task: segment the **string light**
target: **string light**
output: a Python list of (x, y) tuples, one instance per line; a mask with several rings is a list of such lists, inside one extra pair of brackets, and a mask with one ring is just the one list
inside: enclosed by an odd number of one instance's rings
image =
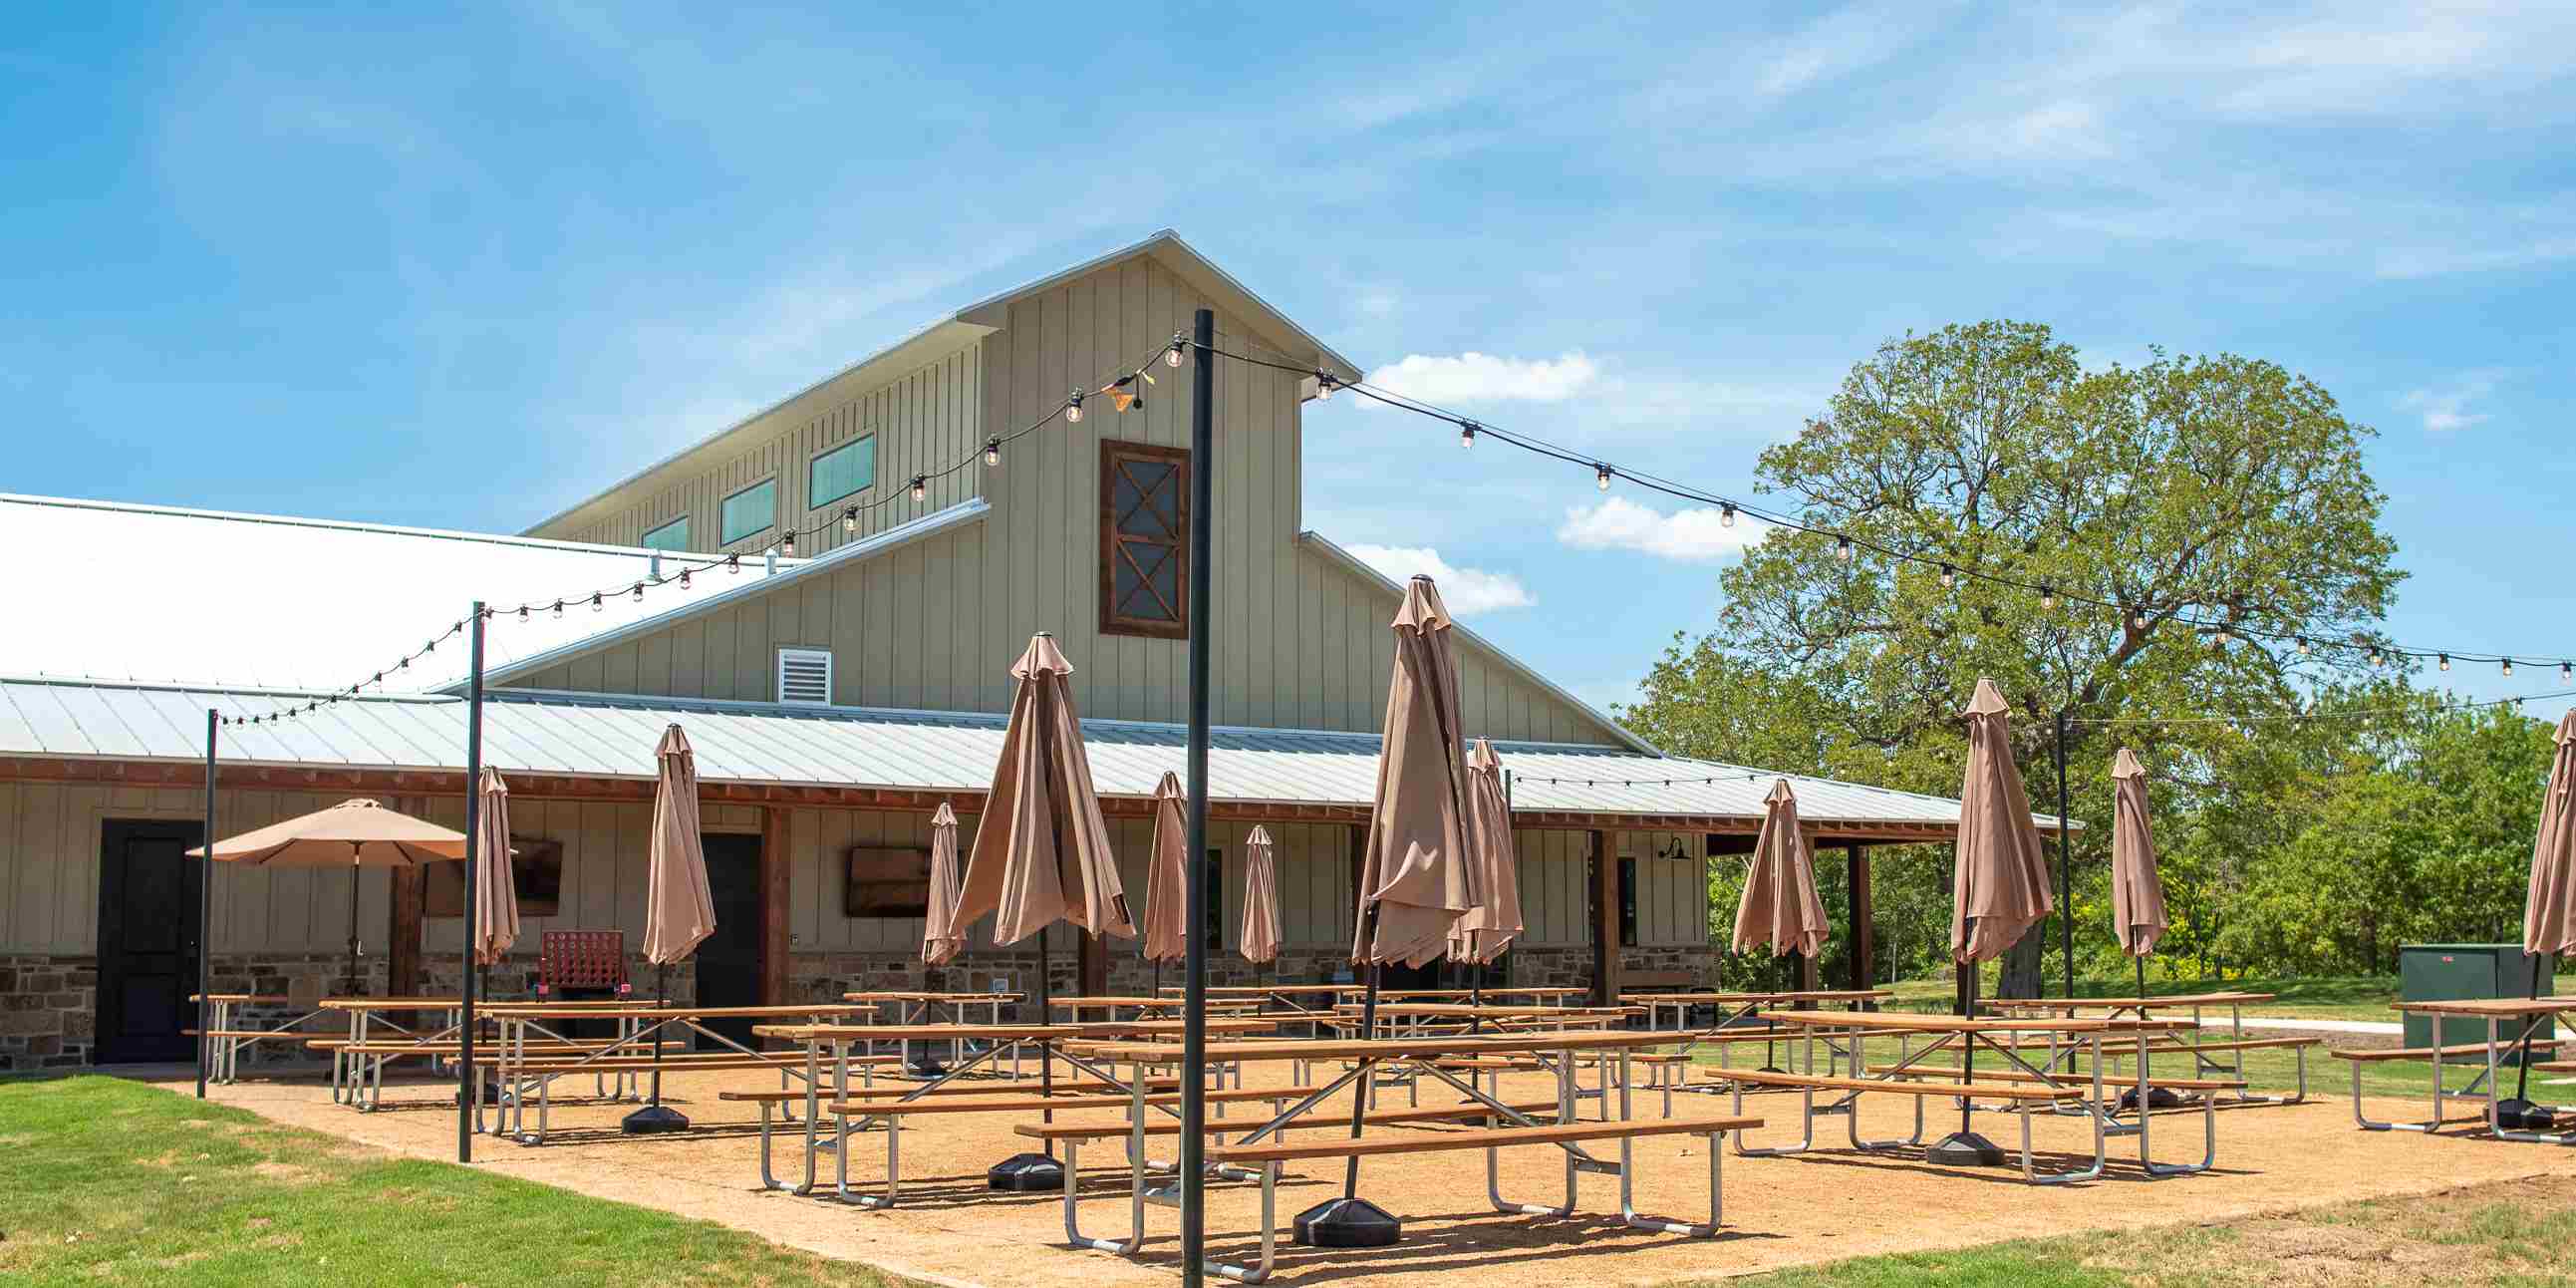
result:
[(1165, 365), (1171, 368), (1177, 368), (1182, 365), (1187, 341), (1177, 332), (1163, 356)]
[(726, 565), (728, 575), (738, 575), (740, 571), (740, 557), (738, 553), (728, 555)]
[(845, 509), (841, 519), (841, 525), (845, 534), (853, 534), (857, 532), (859, 525), (859, 513), (856, 506)]
[(1850, 564), (1854, 558), (1854, 548), (1850, 537), (1837, 534), (1836, 540), (1835, 555), (1836, 559), (1845, 564)]
[(1331, 374), (1317, 370), (1314, 374), (1317, 384), (1316, 402), (1328, 402), (1337, 382)]
[(2451, 659), (2446, 651), (2438, 655), (2438, 669), (2442, 672), (2448, 672), (2451, 668)]
[(1079, 423), (1083, 418), (1083, 393), (1077, 389), (1069, 395), (1063, 415), (1067, 423)]
[(1469, 421), (1461, 424), (1460, 441), (1461, 447), (1471, 449), (1474, 445), (1479, 428), (1475, 422)]
[(1949, 563), (1942, 563), (1940, 567), (1939, 581), (1942, 587), (1946, 590), (1954, 589), (1956, 582), (1956, 570)]
[(1721, 527), (1730, 529), (1736, 526), (1737, 511), (1735, 505), (1731, 502), (1721, 503), (1720, 514), (1720, 521)]
[(603, 596), (599, 593), (594, 593), (590, 598), (590, 607), (594, 614), (603, 610)]
[(561, 599), (556, 599), (552, 606), (552, 617), (559, 620), (564, 616), (565, 602)]
[(987, 468), (999, 466), (1001, 459), (1001, 440), (997, 438), (988, 439), (983, 451), (983, 460)]
[(780, 550), (783, 555), (792, 556), (796, 553), (796, 546), (795, 542), (796, 534), (793, 529), (789, 529), (783, 535), (780, 545)]
[(677, 579), (680, 587), (684, 590), (689, 589), (691, 582), (691, 570), (685, 568), (680, 571)]
[(2044, 581), (2041, 585), (2041, 603), (2044, 610), (2053, 611), (2057, 606), (2057, 597), (2053, 587)]
[(639, 581), (633, 585), (631, 598), (638, 603), (642, 603), (644, 596), (644, 583)]
[(2500, 659), (2500, 667), (2502, 676), (2508, 678), (2512, 677), (2514, 673), (2514, 663), (2510, 657)]
[(2561, 661), (2560, 670), (2562, 682), (2576, 679), (2576, 663)]
[(2143, 610), (2133, 611), (2130, 620), (2133, 631), (2142, 632), (2148, 628), (2148, 618)]
[(2297, 651), (2300, 655), (2305, 656), (2311, 654), (2311, 643), (2305, 636), (2294, 637)]
[(1606, 464), (1596, 465), (1596, 489), (1606, 493), (1610, 488), (1613, 475), (1612, 469)]
[(916, 475), (911, 481), (909, 488), (911, 498), (917, 502), (923, 500), (926, 495), (926, 476)]

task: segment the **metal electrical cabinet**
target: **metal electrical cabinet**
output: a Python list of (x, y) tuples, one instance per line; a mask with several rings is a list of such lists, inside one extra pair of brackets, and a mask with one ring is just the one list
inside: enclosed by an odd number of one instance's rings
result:
[[(2429, 944), (2403, 946), (2400, 951), (2401, 997), (2408, 1001), (2451, 1000), (2477, 998), (2523, 998), (2534, 994), (2535, 977), (2539, 994), (2548, 996), (2554, 984), (2551, 958), (2526, 956), (2518, 944)], [(2486, 1020), (2446, 1016), (2441, 1023), (2440, 1045), (2483, 1043), (2487, 1038)], [(2404, 1044), (2411, 1049), (2435, 1045), (2433, 1017), (2409, 1014), (2404, 1017)], [(2497, 1030), (2505, 1037), (2519, 1039), (2525, 1026), (2523, 1021), (2507, 1021)]]

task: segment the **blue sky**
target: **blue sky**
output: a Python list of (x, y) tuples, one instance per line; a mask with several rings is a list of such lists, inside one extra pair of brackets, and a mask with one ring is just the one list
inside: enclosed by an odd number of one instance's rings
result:
[[(401, 20), (372, 10), (35, 6), (0, 40), (0, 419), (10, 427), (0, 489), (510, 531), (977, 296), (1170, 226), (1357, 362), (1510, 425), (1728, 492), (1880, 339), (1997, 315), (2047, 322), (2095, 361), (2226, 350), (2273, 359), (2318, 379), (2379, 436), (2369, 453), (2410, 578), (2390, 627), (2401, 641), (2549, 658), (2576, 654), (2576, 438), (2564, 411), (2576, 269), (2576, 16), (2567, 6), (1971, 7), (1914, 1), (1881, 6), (1272, 7), (1249, 15), (1002, 4), (884, 27), (852, 13), (537, 4)], [(1342, 401), (1309, 409), (1308, 524), (1345, 543), (1432, 553), (1476, 599), (1471, 621), (1588, 698), (1619, 700), (1672, 633), (1710, 620), (1719, 557), (1671, 504), (1597, 514), (1589, 478)], [(2448, 677), (2485, 697), (2557, 688), (2554, 667)]]

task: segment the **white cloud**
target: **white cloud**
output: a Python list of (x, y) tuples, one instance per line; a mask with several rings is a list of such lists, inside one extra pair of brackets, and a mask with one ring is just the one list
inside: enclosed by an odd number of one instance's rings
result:
[(1741, 520), (1733, 527), (1725, 526), (1720, 509), (1706, 507), (1688, 508), (1669, 515), (1614, 495), (1594, 505), (1571, 507), (1557, 531), (1558, 540), (1575, 548), (1597, 550), (1632, 550), (1668, 559), (1695, 562), (1717, 561), (1737, 552), (1752, 541), (1751, 522)]
[(1597, 362), (1577, 350), (1553, 359), (1515, 359), (1470, 351), (1454, 356), (1412, 355), (1369, 372), (1368, 383), (1436, 405), (1503, 401), (1560, 402), (1593, 384), (1601, 374)]
[(2490, 394), (2495, 386), (2496, 378), (2493, 372), (2478, 371), (2469, 373), (2450, 386), (2440, 389), (2416, 389), (2403, 396), (2399, 405), (2421, 414), (2424, 428), (2432, 433), (2470, 428), (2491, 418), (2488, 413), (2467, 411), (2469, 404)]
[(1441, 598), (1450, 611), (1466, 617), (1493, 610), (1535, 606), (1537, 599), (1514, 575), (1451, 565), (1434, 548), (1363, 545), (1348, 546), (1350, 554), (1390, 577), (1402, 582), (1417, 574), (1430, 576), (1440, 588)]

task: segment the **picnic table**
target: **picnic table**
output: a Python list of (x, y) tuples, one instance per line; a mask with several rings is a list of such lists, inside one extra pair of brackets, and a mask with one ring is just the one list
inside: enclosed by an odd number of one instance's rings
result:
[[(1117, 1019), (1116, 1011), (1124, 1009), (1141, 1013), (1178, 1011), (1184, 1007), (1185, 999), (1171, 996), (1109, 995), (1083, 995), (1051, 998), (1051, 1009), (1071, 1012), (1074, 1022), (1083, 1022), (1083, 1011), (1097, 1010), (1103, 1012), (1100, 1018), (1105, 1021)], [(1206, 1006), (1210, 1013), (1256, 1010), (1263, 1005), (1263, 999), (1256, 997), (1210, 998)]]
[[(779, 1070), (782, 1087), (800, 1068), (789, 1054), (757, 1051), (706, 1025), (714, 1019), (782, 1020), (847, 1015), (863, 1008), (855, 1003), (723, 1006), (588, 1001), (584, 1002), (503, 1002), (478, 1006), (478, 1015), (490, 1017), (499, 1028), (489, 1064), (502, 1115), (494, 1131), (524, 1145), (543, 1145), (549, 1125), (552, 1082), (559, 1078), (587, 1073), (632, 1075), (670, 1071), (758, 1068)], [(547, 1027), (549, 1021), (601, 1017), (620, 1021), (616, 1037), (566, 1050), (530, 1045), (532, 1031), (540, 1044), (560, 1038)], [(708, 1039), (728, 1050), (666, 1057), (661, 1048), (670, 1040)], [(526, 1125), (526, 1104), (533, 1091), (539, 1108), (533, 1132)], [(476, 1120), (481, 1125), (481, 1078), (477, 1078)]]
[[(2426, 1048), (2366, 1051), (2335, 1051), (2331, 1054), (2352, 1064), (2353, 1115), (2363, 1130), (2433, 1132), (2448, 1124), (2444, 1111), (2445, 1099), (2484, 1099), (2487, 1106), (2482, 1118), (2493, 1138), (2518, 1142), (2576, 1145), (2576, 1130), (2536, 1130), (2504, 1127), (2498, 1113), (2503, 1052), (2524, 1045), (2521, 1037), (2506, 1037), (2501, 1029), (2507, 1021), (2537, 1021), (2553, 1032), (2556, 1018), (2576, 1014), (2576, 997), (2563, 997), (2429, 1000), (2391, 1003), (2397, 1012), (2435, 1017), (2434, 1045)], [(2362, 1064), (2399, 1059), (2428, 1059), (2432, 1065), (2432, 1118), (2420, 1123), (2379, 1122), (2366, 1118), (2361, 1107)], [(2485, 1040), (2480, 1043), (2441, 1045), (2441, 1018), (2484, 1020)], [(2452, 1091), (2445, 1086), (2443, 1061), (2451, 1055), (2481, 1059), (2477, 1076), (2464, 1088)], [(2554, 1036), (2531, 1039), (2530, 1050), (2554, 1052), (2561, 1044)]]
[(1674, 1009), (1674, 1031), (1688, 1030), (1688, 1011), (1692, 1006), (1711, 1006), (1715, 1022), (1708, 1028), (1715, 1030), (1738, 1022), (1759, 1010), (1776, 1007), (1802, 1007), (1815, 1004), (1844, 1004), (1855, 1010), (1893, 997), (1889, 990), (1792, 990), (1784, 991), (1671, 991), (1620, 993), (1620, 1003), (1646, 1008), (1649, 1029), (1660, 1029), (1663, 1009)]
[[(895, 1010), (890, 1022), (909, 1025), (941, 1022), (937, 1011), (946, 1010), (948, 1023), (972, 1023), (968, 1010), (979, 1005), (987, 1008), (987, 1023), (1002, 1024), (1002, 1006), (1020, 1002), (1025, 995), (1015, 992), (982, 992), (873, 990), (842, 993), (843, 1000), (867, 1006), (870, 1023), (888, 1022), (883, 1012), (888, 1006)], [(915, 1067), (908, 1044), (901, 1044), (902, 1065), (907, 1068)], [(950, 1060), (962, 1058), (962, 1048), (952, 1044)]]
[[(2105, 1081), (2102, 1047), (2105, 1038), (2185, 1033), (2196, 1027), (2192, 1021), (2016, 1016), (1970, 1018), (1922, 1014), (1773, 1010), (1758, 1013), (1767, 1022), (1797, 1030), (1809, 1042), (1831, 1032), (1851, 1044), (1847, 1076), (1814, 1075), (1811, 1053), (1806, 1074), (1715, 1069), (1711, 1078), (1729, 1085), (1739, 1111), (1746, 1087), (1798, 1090), (1802, 1098), (1802, 1134), (1796, 1145), (1752, 1148), (1739, 1135), (1736, 1149), (1744, 1156), (1787, 1156), (1812, 1150), (1817, 1116), (1843, 1115), (1852, 1148), (1868, 1154), (1923, 1145), (1926, 1098), (1948, 1098), (1972, 1114), (1979, 1099), (2002, 1102), (2019, 1119), (2021, 1176), (2031, 1184), (2061, 1184), (2097, 1178), (2106, 1166), (2109, 1139), (2136, 1136), (2141, 1167), (2151, 1178), (2198, 1173), (2215, 1165), (2216, 1151), (2215, 1098), (2203, 1097), (2204, 1157), (2196, 1164), (2157, 1164), (2150, 1155), (2152, 1088), (2159, 1084), (2208, 1091), (2241, 1084), (2202, 1079), (2156, 1080), (2146, 1050), (2141, 1050), (2133, 1076), (2118, 1083)], [(2031, 1111), (2070, 1108), (2090, 1121), (2094, 1156), (2089, 1166), (2053, 1173), (2038, 1172), (2032, 1150)], [(1877, 1092), (1911, 1096), (1915, 1107), (1914, 1132), (1901, 1140), (1864, 1141), (1858, 1134), (1856, 1106), (1862, 1094)], [(2036, 1036), (2051, 1044), (2077, 1043), (2090, 1058), (2080, 1069), (2035, 1065), (2025, 1058), (2026, 1039)], [(1924, 1063), (1944, 1051), (1970, 1056), (1981, 1048), (2004, 1062), (2001, 1069), (1978, 1072), (1979, 1083), (1964, 1082), (1965, 1067)], [(1876, 1067), (1867, 1063), (1866, 1041), (1874, 1035), (1899, 1038), (1899, 1059)], [(1815, 1103), (1818, 1091), (1841, 1093), (1824, 1107)], [(1917, 1038), (1930, 1040), (1919, 1050), (1911, 1046)]]
[(203, 1030), (190, 1030), (186, 1035), (198, 1038), (208, 1082), (227, 1084), (238, 1081), (239, 1052), (264, 1041), (300, 1041), (306, 1036), (298, 1028), (318, 1012), (307, 1010), (284, 1023), (263, 1029), (241, 1028), (235, 1020), (235, 1007), (292, 1004), (289, 996), (242, 993), (191, 994), (188, 1001), (206, 1006), (206, 1022)]
[[(2062, 1015), (2070, 1017), (2097, 1011), (2109, 1018), (2153, 1019), (2160, 1012), (2186, 1011), (2197, 1025), (2190, 1042), (2171, 1041), (2157, 1047), (2158, 1054), (2189, 1054), (2198, 1077), (2242, 1078), (2243, 1051), (2263, 1049), (2287, 1049), (2296, 1053), (2297, 1092), (2288, 1096), (2239, 1092), (2221, 1103), (2295, 1105), (2307, 1100), (2307, 1052), (2323, 1046), (2323, 1039), (2313, 1036), (2248, 1037), (2241, 1018), (2245, 1005), (2271, 1002), (2275, 994), (2227, 990), (2201, 993), (2126, 997), (1996, 999), (1985, 1002), (1986, 1009), (1999, 1014)], [(2229, 1029), (2224, 1037), (2213, 1038), (2205, 1023), (2204, 1011), (2223, 1006), (2229, 1014)], [(2227, 1061), (2211, 1058), (2221, 1052), (2232, 1056)], [(2122, 1053), (2116, 1047), (2106, 1050), (2116, 1058)]]
[[(1651, 1032), (1562, 1031), (1520, 1035), (1212, 1042), (1203, 1051), (1210, 1062), (1348, 1062), (1349, 1068), (1234, 1140), (1210, 1147), (1205, 1157), (1218, 1169), (1258, 1167), (1262, 1190), (1260, 1256), (1253, 1265), (1208, 1262), (1208, 1273), (1247, 1283), (1261, 1282), (1276, 1266), (1276, 1192), (1282, 1163), (1310, 1159), (1353, 1159), (1371, 1155), (1483, 1149), (1488, 1159), (1488, 1197), (1499, 1212), (1563, 1218), (1573, 1211), (1577, 1176), (1585, 1171), (1619, 1176), (1622, 1219), (1632, 1227), (1710, 1237), (1721, 1225), (1723, 1137), (1760, 1124), (1751, 1118), (1637, 1120), (1632, 1116), (1625, 1056), (1671, 1039)], [(1177, 1200), (1149, 1188), (1146, 1155), (1148, 1097), (1137, 1089), (1124, 1124), (1051, 1131), (1041, 1137), (1066, 1146), (1063, 1212), (1069, 1242), (1128, 1256), (1144, 1243), (1144, 1206)], [(1388, 1062), (1415, 1066), (1454, 1088), (1464, 1098), (1458, 1105), (1374, 1117), (1428, 1120), (1435, 1115), (1482, 1117), (1489, 1125), (1484, 1130), (1284, 1142), (1281, 1133), (1298, 1126), (1343, 1126), (1350, 1120), (1313, 1118), (1320, 1104), (1345, 1088), (1364, 1087), (1375, 1069)], [(1633, 1209), (1633, 1140), (1640, 1135), (1706, 1134), (1710, 1147), (1710, 1214), (1705, 1224), (1642, 1216)], [(1119, 1240), (1086, 1235), (1079, 1228), (1076, 1174), (1079, 1142), (1117, 1134), (1128, 1138), (1130, 1231)], [(1544, 1121), (1527, 1106), (1511, 1105), (1442, 1067), (1445, 1059), (1537, 1056), (1555, 1071), (1558, 1083), (1554, 1121)], [(1562, 1206), (1520, 1203), (1502, 1197), (1496, 1187), (1496, 1155), (1502, 1147), (1552, 1144), (1564, 1151), (1567, 1200)], [(1574, 1062), (1582, 1052), (1614, 1053), (1621, 1061), (1619, 1119), (1597, 1123), (1575, 1122)], [(1110, 1066), (1158, 1067), (1178, 1061), (1181, 1048), (1169, 1042), (1126, 1040), (1081, 1044), (1079, 1054)], [(1620, 1149), (1617, 1163), (1594, 1156), (1584, 1143), (1616, 1140)]]
[[(1184, 1020), (1133, 1020), (1102, 1023), (880, 1026), (832, 1024), (756, 1024), (755, 1036), (799, 1044), (803, 1052), (804, 1170), (801, 1184), (784, 1184), (775, 1180), (771, 1160), (771, 1105), (789, 1095), (723, 1096), (761, 1103), (760, 1169), (763, 1186), (804, 1196), (818, 1186), (818, 1156), (825, 1151), (835, 1156), (835, 1197), (867, 1207), (892, 1207), (899, 1199), (901, 1120), (915, 1108), (946, 1112), (1035, 1111), (1052, 1122), (1053, 1064), (1061, 1058), (1096, 1080), (1095, 1085), (1123, 1095), (1133, 1088), (1099, 1065), (1062, 1050), (1069, 1042), (1181, 1033)], [(880, 1100), (854, 1100), (849, 1084), (848, 1048), (856, 1042), (944, 1040), (986, 1045), (936, 1076)], [(1041, 1077), (1034, 1098), (1020, 1095), (937, 1100), (960, 1078), (1024, 1046), (1036, 1046)], [(852, 1133), (882, 1125), (888, 1142), (883, 1196), (854, 1191), (848, 1180), (848, 1143)], [(1238, 1037), (1275, 1031), (1276, 1021), (1254, 1017), (1204, 1019), (1205, 1033)], [(827, 1113), (836, 1119), (832, 1141), (821, 1140), (820, 1122)], [(862, 1065), (862, 1091), (873, 1091), (873, 1080)], [(822, 1083), (829, 1074), (832, 1100), (822, 1100)]]

